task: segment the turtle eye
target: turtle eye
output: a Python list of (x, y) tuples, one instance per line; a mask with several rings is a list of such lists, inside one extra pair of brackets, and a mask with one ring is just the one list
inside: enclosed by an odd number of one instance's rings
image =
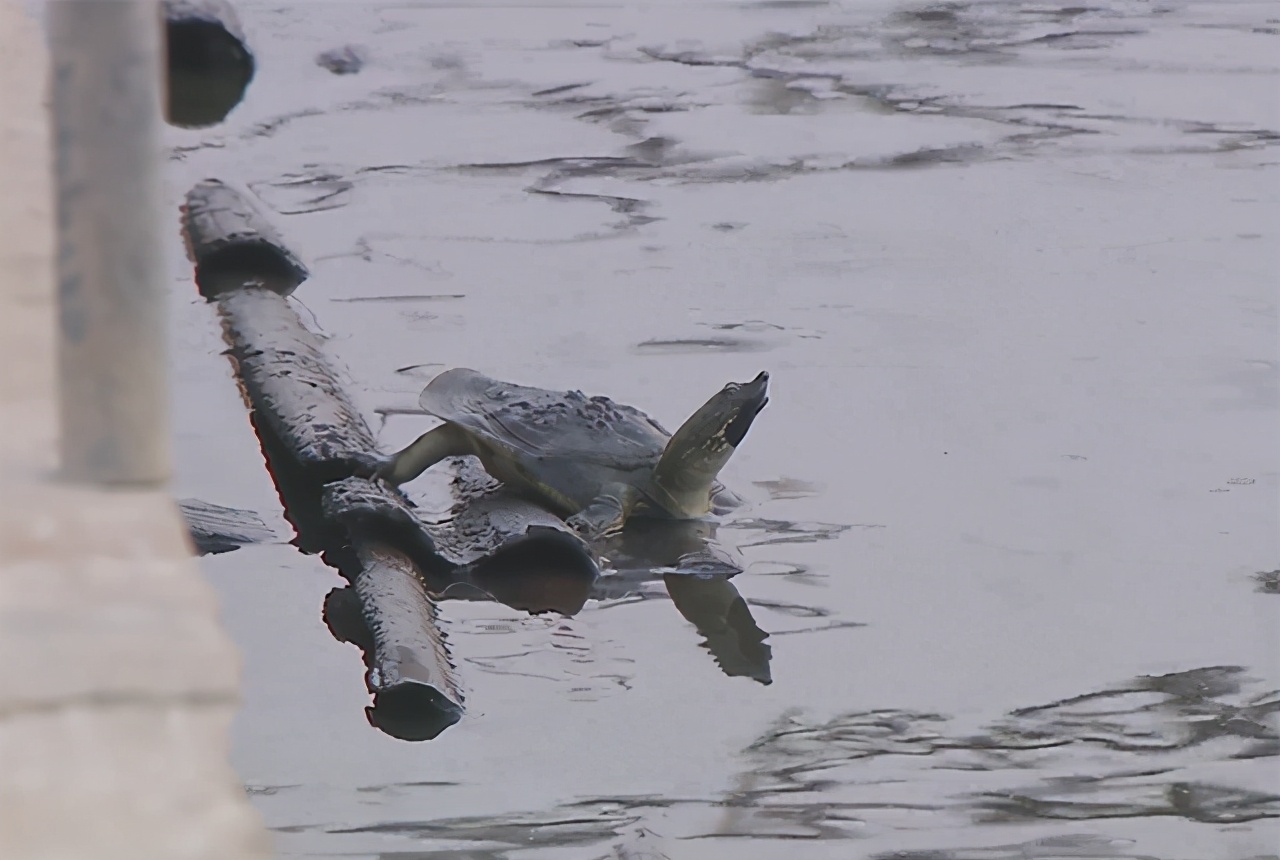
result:
[(735, 382), (732, 382), (725, 386), (725, 390), (729, 393), (736, 393), (741, 387), (741, 385)]

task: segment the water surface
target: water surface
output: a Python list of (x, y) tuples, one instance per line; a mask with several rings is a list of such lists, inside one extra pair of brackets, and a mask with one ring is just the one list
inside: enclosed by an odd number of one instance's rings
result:
[[(328, 635), (319, 607), (338, 575), (282, 541), (204, 558), (244, 660), (245, 700), (231, 755), (286, 857), (395, 858), (898, 858), (968, 860), (1075, 857), (1234, 860), (1280, 853), (1277, 711), (1280, 600), (1254, 577), (1277, 567), (1277, 271), (1280, 14), (1265, 2), (953, 3), (893, 6), (802, 2), (241, 5), (260, 70), (245, 102), (219, 130), (171, 133), (173, 202), (208, 175), (253, 188), (315, 274), (298, 292), (388, 451), (427, 428), (416, 394), (440, 369), (463, 365), (526, 384), (607, 394), (675, 426), (726, 381), (771, 371), (771, 401), (723, 475), (750, 503), (719, 527), (747, 564), (733, 582), (769, 645), (769, 682), (725, 673), (655, 577), (564, 617), (529, 615), (492, 602), (451, 601), (441, 610), (467, 698), (467, 717), (431, 743), (398, 742), (366, 724), (359, 652)], [(198, 300), (174, 235), (179, 495), (254, 511), (285, 540), (289, 533), (224, 357), (213, 311)], [(351, 45), (364, 66), (335, 76), (315, 57)], [(439, 504), (439, 480), (410, 485), (428, 511)]]

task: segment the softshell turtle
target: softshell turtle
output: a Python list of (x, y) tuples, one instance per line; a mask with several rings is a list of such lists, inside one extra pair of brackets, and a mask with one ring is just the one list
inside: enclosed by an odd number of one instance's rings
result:
[(632, 512), (679, 519), (694, 519), (710, 512), (718, 474), (767, 402), (768, 373), (762, 371), (751, 383), (729, 383), (691, 416), (673, 435), (642, 411), (601, 396), (587, 396), (579, 391), (552, 391), (495, 380), (469, 368), (456, 368), (438, 375), (422, 392), (419, 403), (427, 412), (445, 421), (387, 460), (380, 474), (393, 484), (405, 483), (448, 456), (476, 455), (490, 475), (561, 514), (584, 538), (595, 539), (620, 529)]

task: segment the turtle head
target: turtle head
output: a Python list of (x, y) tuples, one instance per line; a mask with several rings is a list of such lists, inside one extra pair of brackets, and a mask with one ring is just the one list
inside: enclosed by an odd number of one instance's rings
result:
[(685, 421), (668, 442), (652, 479), (670, 498), (666, 500), (675, 507), (670, 513), (697, 516), (707, 513), (713, 482), (768, 401), (768, 372), (762, 372), (748, 383), (728, 383)]

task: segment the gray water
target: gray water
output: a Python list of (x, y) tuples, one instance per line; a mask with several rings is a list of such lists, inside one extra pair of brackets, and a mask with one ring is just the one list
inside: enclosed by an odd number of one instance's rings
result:
[[(771, 684), (724, 673), (657, 581), (622, 589), (571, 617), (526, 614), (491, 602), (447, 602), (442, 609), (468, 715), (434, 741), (406, 744), (369, 727), (359, 652), (328, 634), (319, 607), (338, 574), (294, 548), (225, 357), (214, 312), (198, 300), (174, 230), (178, 494), (257, 512), (279, 540), (203, 559), (244, 659), (244, 699), (231, 756), (285, 857), (702, 860), (1121, 858), (1229, 860), (1280, 855), (1279, 600), (1255, 576), (1280, 567), (1276, 287), (1280, 266), (1280, 6), (1265, 2), (893, 5), (775, 2), (489, 4), (327, 3), (238, 7), (260, 66), (245, 103), (216, 131), (171, 133), (170, 197), (209, 175), (251, 187), (315, 274), (297, 293), (388, 451), (431, 426), (415, 409), (418, 391), (440, 369), (463, 365), (524, 384), (608, 394), (674, 426), (724, 383), (771, 371), (771, 400), (722, 476), (749, 501), (718, 530), (747, 563), (734, 582), (768, 640)], [(315, 56), (351, 44), (368, 62), (357, 74), (333, 75)], [(428, 512), (441, 506), (441, 480), (428, 475), (408, 488)]]

